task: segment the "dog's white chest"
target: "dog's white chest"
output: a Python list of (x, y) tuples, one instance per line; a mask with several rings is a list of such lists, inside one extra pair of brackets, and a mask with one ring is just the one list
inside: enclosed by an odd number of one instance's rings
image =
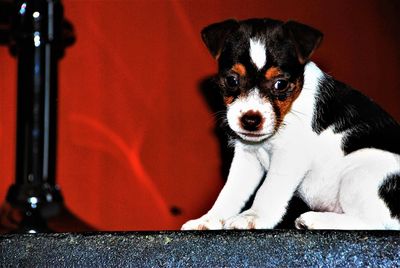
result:
[(266, 170), (270, 169), (269, 168), (270, 162), (270, 152), (265, 147), (260, 147), (254, 152), (257, 158), (261, 164), (264, 168)]
[(299, 186), (298, 191), (299, 195), (314, 209), (321, 209), (333, 211), (340, 210), (337, 203), (337, 195), (340, 185), (340, 173), (343, 165), (344, 154), (341, 148), (343, 135), (339, 133), (334, 133), (331, 129), (327, 129), (319, 135), (315, 136), (312, 146), (313, 154), (313, 159), (311, 159), (311, 165), (309, 170), (305, 176), (302, 182)]

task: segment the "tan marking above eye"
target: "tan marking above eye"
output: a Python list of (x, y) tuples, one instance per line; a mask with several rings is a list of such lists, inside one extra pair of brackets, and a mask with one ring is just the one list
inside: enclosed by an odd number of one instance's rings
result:
[(235, 97), (230, 96), (228, 97), (224, 97), (224, 101), (225, 105), (229, 105), (233, 102), (234, 98)]
[(246, 69), (244, 65), (239, 63), (235, 64), (232, 68), (232, 72), (233, 71), (240, 75), (241, 76), (245, 76), (246, 74)]
[(280, 68), (276, 67), (271, 67), (266, 71), (265, 76), (267, 80), (271, 80), (278, 76), (282, 74), (282, 70), (281, 72)]

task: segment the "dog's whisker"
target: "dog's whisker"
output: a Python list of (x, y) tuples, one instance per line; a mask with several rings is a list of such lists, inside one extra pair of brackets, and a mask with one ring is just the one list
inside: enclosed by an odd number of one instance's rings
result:
[(289, 111), (289, 113), (296, 117), (298, 120), (302, 120), (302, 116), (303, 118), (307, 115), (306, 114), (292, 109), (292, 110)]
[(213, 122), (217, 125), (222, 125), (220, 124), (225, 125), (226, 123), (226, 111), (218, 111), (214, 113), (212, 113), (212, 118)]
[(306, 113), (298, 111), (299, 110), (291, 109), (291, 112), (305, 116), (306, 116)]
[(225, 127), (223, 126), (228, 126), (228, 122), (226, 118), (221, 117), (221, 118), (216, 119), (215, 123), (218, 125), (222, 126)]
[(212, 114), (215, 116), (226, 115), (226, 111), (224, 110), (220, 110), (222, 111), (218, 111)]

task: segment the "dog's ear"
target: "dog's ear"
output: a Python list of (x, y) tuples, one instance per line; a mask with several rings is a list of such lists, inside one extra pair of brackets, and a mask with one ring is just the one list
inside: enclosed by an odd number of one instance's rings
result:
[(318, 47), (322, 41), (323, 35), (320, 31), (304, 24), (293, 21), (289, 21), (282, 25), (285, 30), (289, 35), (295, 44), (299, 61), (302, 64), (306, 63), (313, 53)]
[(237, 20), (230, 19), (224, 21), (212, 24), (204, 28), (201, 32), (202, 39), (205, 44), (213, 57), (217, 60), (223, 48), (223, 46), (227, 36), (232, 30), (236, 29), (239, 25)]

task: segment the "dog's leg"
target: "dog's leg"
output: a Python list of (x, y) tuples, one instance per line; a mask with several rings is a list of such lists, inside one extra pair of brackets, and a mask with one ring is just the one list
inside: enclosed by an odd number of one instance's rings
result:
[[(275, 153), (271, 159), (271, 164), (266, 178), (263, 184), (258, 191), (254, 200), (252, 207), (248, 210), (240, 214), (229, 219), (225, 224), (224, 228), (229, 229), (270, 229), (274, 227), (280, 222), (286, 211), (288, 203), (292, 197), (301, 180), (308, 169), (309, 163), (309, 158), (297, 153), (287, 154), (282, 149), (283, 153), (279, 152)], [(291, 167), (286, 163), (295, 163)]]
[[(341, 181), (338, 196), (338, 201), (344, 214), (313, 212), (308, 212), (300, 216), (296, 221), (296, 227), (304, 229), (400, 229), (400, 220), (399, 215), (394, 215), (390, 208), (396, 207), (398, 204), (390, 204), (390, 200), (385, 200), (385, 192), (390, 196), (400, 192), (399, 184), (393, 183), (386, 188), (380, 188), (386, 186), (388, 178), (394, 174), (399, 174), (400, 168), (400, 157), (391, 153), (375, 149), (363, 149), (350, 154), (343, 159), (343, 163), (340, 169), (343, 171), (339, 174)], [(398, 203), (398, 198), (393, 200)]]
[(265, 171), (265, 169), (261, 164), (256, 155), (253, 151), (250, 151), (238, 142), (235, 147), (235, 152), (227, 181), (210, 211), (199, 219), (191, 220), (186, 223), (182, 226), (182, 230), (197, 230), (218, 229), (222, 229), (224, 224), (227, 219), (239, 213), (255, 190), (262, 178)]
[(332, 229), (353, 230), (372, 229), (373, 225), (370, 225), (358, 218), (350, 216), (346, 214), (342, 214), (331, 212), (317, 212), (311, 211), (303, 214), (295, 220), (295, 225), (297, 229)]

